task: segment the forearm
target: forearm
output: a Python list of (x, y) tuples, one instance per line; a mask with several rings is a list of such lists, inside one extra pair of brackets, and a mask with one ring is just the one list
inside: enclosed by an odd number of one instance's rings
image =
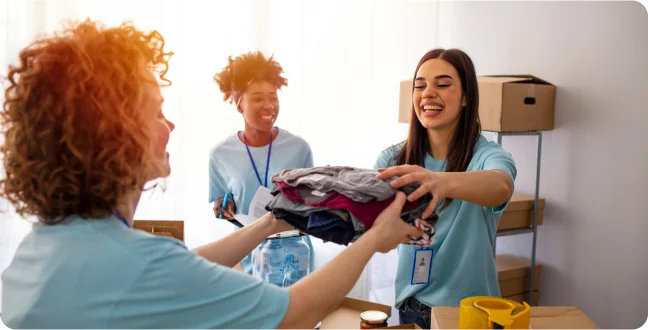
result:
[(478, 170), (480, 171), (456, 172), (447, 172), (445, 173), (448, 184), (447, 198), (462, 200), (472, 203), (488, 207), (494, 207), (502, 204), (509, 199), (513, 191), (513, 184), (509, 175), (502, 171), (498, 170)]
[(237, 264), (265, 239), (273, 233), (269, 218), (263, 217), (249, 226), (240, 229), (224, 238), (209, 244), (193, 249), (197, 254), (212, 262), (229, 267), (233, 267)]
[(338, 307), (346, 295), (355, 285), (365, 266), (376, 251), (376, 238), (369, 231), (338, 256), (321, 268), (289, 288), (290, 296), (290, 305), (288, 311), (279, 328), (313, 328), (319, 321)]

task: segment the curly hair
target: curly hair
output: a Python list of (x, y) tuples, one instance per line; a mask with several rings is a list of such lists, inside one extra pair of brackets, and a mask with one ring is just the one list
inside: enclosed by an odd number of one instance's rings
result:
[(237, 103), (239, 99), (251, 81), (267, 81), (279, 89), (283, 86), (287, 86), (287, 79), (281, 76), (283, 69), (280, 64), (273, 59), (273, 56), (267, 59), (261, 51), (256, 51), (240, 55), (234, 58), (228, 56), (228, 65), (220, 72), (215, 75), (214, 78), (224, 96), (224, 101), (228, 100), (232, 103)]
[(88, 19), (53, 36), (36, 40), (20, 52), (17, 66), (9, 66), (3, 110), (0, 114), (4, 144), (0, 147), (6, 176), (0, 180), (0, 196), (13, 204), (19, 214), (32, 214), (45, 224), (57, 224), (70, 214), (85, 218), (101, 217), (113, 212), (122, 197), (136, 189), (143, 189), (147, 179), (146, 173), (158, 171), (166, 166), (154, 156), (154, 130), (151, 124), (152, 114), (141, 110), (151, 102), (150, 83), (159, 88), (161, 79), (167, 87), (171, 83), (165, 76), (168, 70), (168, 61), (173, 53), (164, 51), (165, 40), (156, 30), (145, 34), (128, 22), (109, 28)]

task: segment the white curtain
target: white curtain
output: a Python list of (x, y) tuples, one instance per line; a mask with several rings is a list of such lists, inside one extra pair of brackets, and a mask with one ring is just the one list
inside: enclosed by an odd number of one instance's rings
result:
[[(160, 30), (174, 54), (169, 75), (174, 85), (165, 89), (165, 114), (177, 124), (168, 148), (171, 155), (172, 174), (167, 180), (167, 191), (147, 193), (142, 199), (136, 213), (136, 219), (168, 219), (185, 221), (185, 238), (190, 248), (218, 239), (231, 232), (233, 226), (215, 220), (207, 200), (208, 154), (211, 146), (244, 126), (241, 117), (230, 104), (222, 101), (222, 96), (211, 77), (226, 64), (227, 56), (260, 49), (281, 63), (290, 84), (280, 93), (281, 111), (277, 125), (305, 138), (313, 149), (315, 165), (346, 165), (371, 168), (382, 149), (406, 138), (407, 125), (397, 123), (399, 80), (411, 77), (418, 59), (428, 50), (437, 46), (437, 3), (430, 1), (380, 0), (328, 0), (314, 1), (292, 0), (182, 1), (122, 0), (5, 0), (7, 10), (0, 14), (0, 50), (6, 45), (7, 53), (0, 53), (1, 74), (6, 74), (6, 64), (14, 62), (18, 51), (37, 34), (59, 29), (63, 19), (98, 19), (110, 26), (131, 19), (139, 28)], [(393, 282), (396, 266), (396, 256), (393, 252), (386, 255), (376, 255), (353, 290), (351, 296), (393, 304)], [(9, 212), (0, 221), (0, 272), (8, 265), (16, 246), (30, 227)], [(314, 239), (316, 265), (322, 265), (339, 253), (344, 247)]]

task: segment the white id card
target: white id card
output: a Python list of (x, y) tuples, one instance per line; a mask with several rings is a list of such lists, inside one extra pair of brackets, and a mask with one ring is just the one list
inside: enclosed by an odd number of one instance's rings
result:
[(432, 264), (433, 254), (433, 250), (429, 248), (422, 248), (415, 251), (414, 261), (412, 275), (411, 283), (412, 285), (428, 283), (429, 282)]

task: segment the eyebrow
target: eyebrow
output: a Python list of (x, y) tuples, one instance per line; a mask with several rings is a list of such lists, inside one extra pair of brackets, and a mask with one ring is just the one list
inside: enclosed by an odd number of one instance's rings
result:
[[(437, 80), (445, 78), (448, 78), (454, 80), (450, 75), (443, 74), (435, 77), (436, 81)], [(426, 79), (422, 77), (418, 77), (414, 80), (419, 81), (423, 81)]]

